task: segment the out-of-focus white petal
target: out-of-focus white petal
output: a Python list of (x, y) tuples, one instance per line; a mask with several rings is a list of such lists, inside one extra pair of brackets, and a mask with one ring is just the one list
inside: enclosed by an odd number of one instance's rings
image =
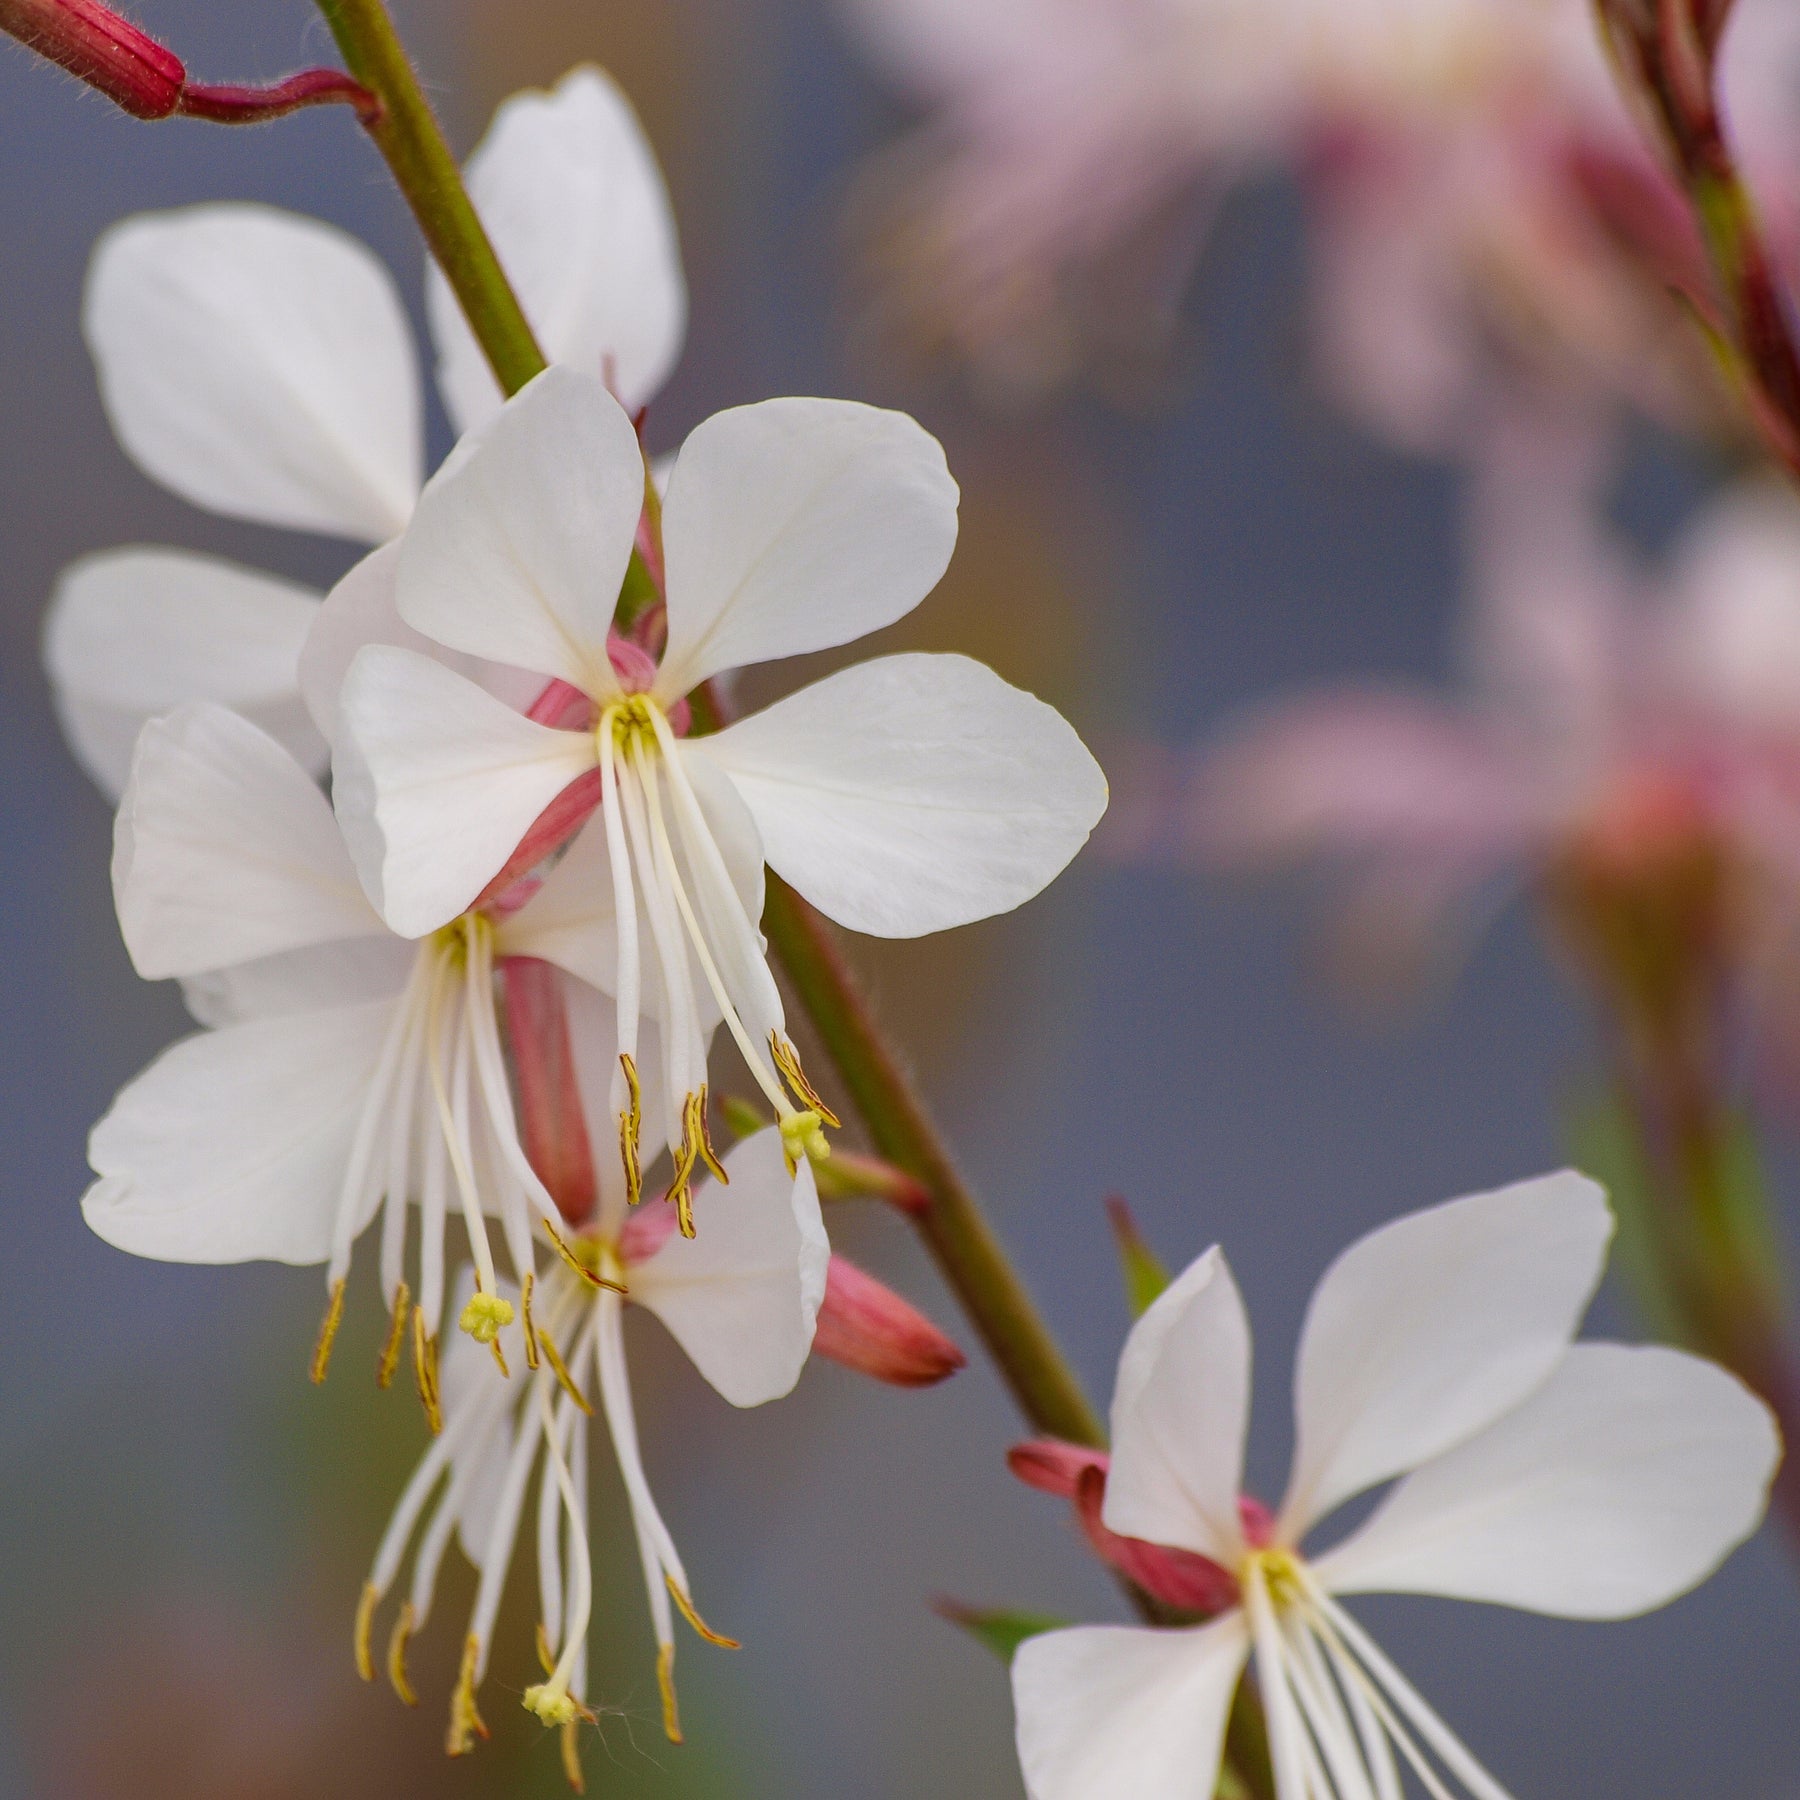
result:
[(919, 936), (1011, 910), (1044, 888), (1080, 849), (1106, 806), (1106, 779), (1072, 727), (1051, 707), (1005, 682), (982, 664), (957, 655), (904, 654), (851, 666), (683, 750), (689, 761), (708, 760), (728, 772), (755, 819), (770, 865), (831, 917), (854, 929), (889, 937)]
[(1602, 1189), (1574, 1171), (1566, 1170), (1414, 1212), (1369, 1234), (1345, 1250), (1326, 1271), (1310, 1299), (1295, 1372), (1296, 1453), (1281, 1527), (1294, 1541), (1342, 1500), (1469, 1439), (1542, 1383), (1565, 1353), (1602, 1272), (1613, 1223)]
[(1113, 1452), (1103, 1511), (1105, 1527), (1121, 1535), (1194, 1551), (1233, 1567), (1244, 1545), (1238, 1510), (1250, 1397), (1251, 1341), (1245, 1309), (1223, 1254), (1216, 1246), (1195, 1260), (1134, 1325), (1121, 1357), (1112, 1409)]
[(663, 520), (667, 583), (668, 642), (654, 691), (669, 701), (719, 671), (847, 643), (906, 615), (931, 591), (947, 567), (956, 537), (958, 492), (937, 441), (907, 415), (834, 399), (780, 398), (715, 414), (685, 440), (670, 478)]
[(221, 514), (374, 543), (403, 529), (421, 483), (421, 400), (408, 325), (391, 277), (366, 246), (318, 221), (253, 204), (224, 204), (128, 218), (101, 236), (90, 269), (82, 319), (108, 415), (121, 444), (145, 472), (195, 504)]
[(1082, 1627), (1043, 1633), (1021, 1643), (1012, 1663), (1017, 1747), (1030, 1800), (1160, 1800), (1166, 1795), (1210, 1796), (1217, 1782), (1227, 1714), (1249, 1647), (1243, 1615), (1236, 1611), (1195, 1630), (1161, 1630), (1127, 1627)]
[[(606, 72), (588, 64), (569, 71), (552, 91), (516, 93), (504, 102), (465, 168), (469, 192), (547, 358), (598, 375), (632, 414), (640, 410), (662, 385), (678, 356), (685, 328), (687, 303), (673, 216), (660, 171), (630, 103)], [(449, 288), (434, 264), (427, 272), (428, 315), (439, 352), (438, 383), (460, 434), (484, 422), (501, 406), (501, 392)]]
[(89, 1138), (89, 1160), (99, 1178), (82, 1200), (84, 1217), (100, 1236), (121, 1249), (160, 1260), (205, 1263), (269, 1259), (295, 1264), (317, 1263), (328, 1257), (339, 1191), (353, 1136), (391, 1015), (388, 1003), (298, 1013), (194, 1035), (172, 1046), (122, 1091)]
[(457, 449), (426, 487), (402, 544), (396, 579), (397, 610), (406, 623), (452, 649), (565, 680), (593, 696), (614, 695), (619, 685), (606, 651), (607, 636), (642, 510), (645, 471), (631, 419), (595, 377), (566, 368), (551, 368), (534, 380)]
[(777, 1398), (791, 1390), (805, 1363), (824, 1289), (829, 1252), (810, 1164), (803, 1158), (793, 1176), (786, 1170), (780, 1134), (769, 1128), (742, 1142), (725, 1159), (729, 1188), (705, 1179), (694, 1188), (695, 1239), (673, 1235), (654, 1256), (626, 1271), (631, 1298), (658, 1315), (708, 1381), (731, 1403), (743, 1408)]
[(429, 657), (379, 644), (358, 653), (343, 687), (333, 765), (337, 817), (366, 893), (392, 929), (407, 937), (420, 937), (461, 914), (501, 868), (544, 807), (593, 763), (592, 737), (537, 725)]
[(327, 749), (299, 702), (295, 676), (302, 643), (319, 610), (319, 596), (295, 585), (207, 556), (161, 548), (127, 548), (84, 556), (62, 572), (44, 622), (44, 656), (61, 722), (77, 759), (108, 796), (116, 799), (125, 786), (138, 733), (147, 720), (186, 702), (212, 699), (246, 716), (284, 744), (311, 774), (323, 773)]
[(1542, 1387), (1479, 1435), (1415, 1471), (1397, 1486), (1361, 1529), (1314, 1565), (1318, 1580), (1332, 1592), (1413, 1592), (1504, 1604), (1562, 1617), (1616, 1620), (1658, 1607), (1698, 1584), (1757, 1527), (1781, 1448), (1770, 1411), (1735, 1378), (1711, 1363), (1668, 1348), (1578, 1343)]
[(308, 946), (385, 933), (364, 896), (327, 799), (289, 754), (266, 733), (223, 707), (205, 703), (181, 708), (145, 726), (115, 824), (113, 882), (121, 930), (138, 972), (149, 979), (192, 975)]

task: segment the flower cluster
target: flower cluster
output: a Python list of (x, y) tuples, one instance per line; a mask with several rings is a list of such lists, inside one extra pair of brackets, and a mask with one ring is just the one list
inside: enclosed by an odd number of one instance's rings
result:
[[(636, 423), (680, 349), (685, 290), (662, 181), (624, 98), (595, 70), (576, 70), (556, 91), (509, 100), (469, 167), (469, 187), (554, 363), (504, 401), (440, 279), (430, 287), (440, 389), (460, 442), (429, 481), (422, 476), (423, 403), (399, 297), (369, 252), (323, 224), (250, 206), (211, 206), (119, 224), (95, 252), (84, 319), (117, 436), (147, 473), (209, 510), (375, 546), (327, 597), (176, 550), (121, 549), (76, 564), (56, 594), (45, 650), (71, 744), (119, 804), (112, 875), (123, 937), (142, 976), (177, 979), (200, 1026), (126, 1087), (92, 1133), (86, 1219), (110, 1243), (158, 1259), (324, 1264), (329, 1292), (312, 1375), (325, 1378), (359, 1240), (379, 1218), (379, 1280), (390, 1318), (377, 1373), (385, 1387), (407, 1363), (434, 1436), (378, 1550), (356, 1619), (357, 1666), (372, 1677), (375, 1618), (411, 1561), (385, 1660), (399, 1694), (453, 1534), (481, 1572), (448, 1730), (453, 1755), (485, 1734), (476, 1695), (533, 1481), (544, 1675), (524, 1704), (562, 1732), (577, 1785), (593, 1587), (587, 1532), (588, 1424), (597, 1418), (623, 1477), (645, 1573), (667, 1732), (677, 1739), (674, 1614), (714, 1643), (644, 1473), (620, 1319), (628, 1301), (653, 1311), (727, 1401), (753, 1407), (790, 1390), (814, 1344), (889, 1380), (934, 1381), (961, 1359), (906, 1303), (829, 1253), (814, 1175), (839, 1121), (800, 1063), (760, 929), (766, 866), (844, 926), (894, 937), (928, 933), (1019, 906), (1077, 852), (1107, 800), (1096, 763), (1058, 714), (966, 657), (901, 655), (861, 662), (731, 724), (720, 682), (733, 668), (847, 643), (904, 616), (935, 586), (955, 545), (957, 492), (937, 443), (906, 416), (837, 400), (773, 399), (702, 423), (652, 485)], [(714, 1146), (708, 1065), (723, 1023), (775, 1120), (724, 1155)]]

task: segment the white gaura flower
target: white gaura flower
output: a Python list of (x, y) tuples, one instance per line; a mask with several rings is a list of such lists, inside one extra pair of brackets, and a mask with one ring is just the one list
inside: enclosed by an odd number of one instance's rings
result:
[(777, 1115), (790, 1159), (822, 1150), (821, 1122), (832, 1123), (795, 1058), (759, 931), (764, 861), (840, 924), (884, 936), (917, 936), (1007, 910), (1037, 893), (1078, 850), (1105, 806), (1105, 780), (1061, 715), (970, 660), (952, 655), (896, 655), (850, 667), (710, 737), (684, 738), (685, 696), (724, 669), (839, 645), (904, 616), (939, 580), (955, 542), (957, 493), (937, 442), (906, 416), (845, 402), (787, 398), (721, 413), (698, 428), (677, 456), (662, 512), (667, 641), (659, 663), (627, 661), (609, 631), (639, 522), (644, 474), (628, 415), (596, 379), (552, 368), (470, 437), (428, 487), (396, 554), (395, 605), (404, 625), (454, 652), (547, 677), (570, 702), (557, 724), (540, 723), (419, 650), (383, 644), (361, 649), (343, 686), (333, 755), (339, 818), (369, 893), (393, 929), (414, 936), (442, 928), (497, 876), (553, 847), (534, 826), (551, 806), (599, 808), (593, 880), (612, 910), (580, 973), (618, 998), (621, 1056), (612, 1089), (624, 1168), (635, 1196), (642, 1110), (635, 1094), (640, 1013), (662, 1022), (667, 1100), (658, 1128), (675, 1156), (678, 1199), (699, 1152), (708, 1027), (722, 1017)]
[[(329, 1306), (313, 1365), (323, 1378), (356, 1239), (384, 1205), (379, 1263), (393, 1318), (379, 1373), (390, 1380), (410, 1329), (415, 1371), (428, 1414), (437, 1421), (437, 1346), (445, 1290), (445, 1235), (452, 1213), (467, 1225), (478, 1288), (460, 1316), (465, 1331), (490, 1345), (513, 1309), (501, 1296), (488, 1228), (496, 1220), (516, 1275), (530, 1277), (536, 1231), (561, 1215), (521, 1146), (496, 1012), (496, 969), (519, 957), (556, 962), (594, 921), (586, 893), (554, 876), (515, 910), (509, 902), (470, 911), (415, 944), (395, 937), (366, 903), (324, 794), (275, 740), (222, 706), (184, 706), (145, 727), (116, 824), (113, 878), (122, 933), (140, 975), (180, 978), (206, 1030), (176, 1042), (121, 1092), (89, 1138), (95, 1181), (82, 1202), (90, 1226), (119, 1249), (164, 1260), (215, 1263), (260, 1259), (328, 1266)], [(406, 1266), (409, 1205), (419, 1217), (414, 1272)]]
[[(447, 1749), (458, 1756), (487, 1734), (475, 1702), (534, 1474), (542, 1681), (524, 1690), (523, 1701), (544, 1723), (562, 1727), (565, 1768), (579, 1790), (578, 1720), (593, 1717), (586, 1704), (586, 1642), (593, 1609), (587, 1474), (589, 1420), (603, 1421), (630, 1507), (657, 1645), (657, 1674), (667, 1735), (681, 1741), (673, 1678), (675, 1609), (709, 1642), (736, 1647), (701, 1620), (676, 1546), (652, 1496), (642, 1461), (624, 1348), (622, 1313), (628, 1300), (655, 1313), (710, 1383), (734, 1406), (755, 1406), (788, 1393), (805, 1363), (825, 1285), (828, 1249), (809, 1168), (790, 1179), (778, 1133), (765, 1130), (729, 1153), (730, 1193), (703, 1179), (692, 1198), (705, 1227), (696, 1243), (680, 1238), (666, 1201), (631, 1211), (616, 1169), (602, 1173), (597, 1214), (540, 1283), (538, 1304), (501, 1332), (508, 1356), (533, 1370), (524, 1381), (496, 1382), (472, 1344), (454, 1343), (444, 1360), (445, 1428), (416, 1469), (380, 1543), (356, 1619), (356, 1658), (365, 1679), (372, 1679), (374, 1614), (412, 1556), (411, 1579), (391, 1627), (386, 1662), (400, 1697), (414, 1702), (405, 1662), (408, 1641), (426, 1623), (452, 1530), (481, 1573), (451, 1709)], [(592, 1066), (610, 1069), (610, 1052)]]
[[(230, 203), (132, 216), (102, 235), (90, 266), (82, 320), (109, 420), (124, 450), (148, 476), (200, 507), (225, 516), (376, 545), (403, 529), (423, 482), (423, 400), (406, 309), (385, 266), (360, 242), (324, 223), (264, 206)], [(658, 169), (627, 99), (598, 68), (576, 68), (552, 91), (517, 94), (503, 104), (468, 166), (468, 186), (547, 355), (601, 375), (634, 413), (648, 402), (673, 366), (685, 328), (686, 301), (672, 216)], [(45, 657), (65, 731), (80, 762), (110, 796), (122, 790), (139, 725), (182, 701), (214, 699), (256, 719), (315, 771), (324, 769), (326, 748), (299, 706), (293, 672), (318, 595), (230, 563), (178, 550), (127, 548), (81, 559), (62, 574), (45, 626)], [(491, 411), (498, 395), (441, 279), (432, 271), (427, 291), (443, 401), (459, 434)]]
[[(1236, 1576), (1241, 1603), (1196, 1629), (1076, 1628), (1028, 1640), (1013, 1665), (1019, 1748), (1031, 1800), (1160, 1800), (1212, 1794), (1231, 1694), (1252, 1653), (1268, 1722), (1278, 1800), (1398, 1800), (1406, 1768), (1435, 1799), (1505, 1800), (1505, 1793), (1339, 1602), (1367, 1591), (1433, 1594), (1588, 1620), (1627, 1618), (1664, 1604), (1702, 1580), (1759, 1522), (1780, 1446), (1768, 1409), (1722, 1369), (1669, 1348), (1570, 1342), (1602, 1269), (1611, 1220), (1600, 1189), (1566, 1171), (1414, 1213), (1359, 1240), (1325, 1274), (1308, 1305), (1295, 1374), (1296, 1452), (1287, 1497), (1275, 1518), (1239, 1502), (1251, 1372), (1248, 1322), (1227, 1265), (1216, 1247), (1197, 1260), (1136, 1324), (1120, 1361), (1103, 1523), (1111, 1531), (1208, 1556)], [(1322, 1554), (1303, 1547), (1309, 1532), (1347, 1499), (1400, 1476), (1365, 1524)]]

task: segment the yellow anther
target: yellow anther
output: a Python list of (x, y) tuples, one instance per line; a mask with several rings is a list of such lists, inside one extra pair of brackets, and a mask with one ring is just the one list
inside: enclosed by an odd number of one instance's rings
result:
[(524, 1691), (523, 1705), (548, 1726), (564, 1727), (573, 1724), (578, 1716), (577, 1703), (567, 1691), (552, 1682), (535, 1684)]
[(642, 1184), (640, 1151), (642, 1116), (641, 1086), (634, 1060), (629, 1054), (621, 1052), (620, 1062), (627, 1086), (629, 1101), (628, 1108), (619, 1114), (619, 1135), (621, 1159), (625, 1179), (628, 1203), (634, 1206), (642, 1199)]
[(332, 1283), (327, 1308), (316, 1343), (310, 1367), (310, 1378), (316, 1384), (322, 1383), (326, 1377), (332, 1349), (343, 1315), (346, 1287), (346, 1279), (340, 1278)]
[(1304, 1596), (1305, 1586), (1299, 1559), (1289, 1549), (1269, 1548), (1253, 1552), (1252, 1559), (1260, 1568), (1272, 1601), (1278, 1606), (1288, 1605)]
[(390, 1637), (387, 1655), (387, 1674), (393, 1690), (403, 1703), (409, 1706), (417, 1706), (417, 1696), (410, 1683), (406, 1667), (406, 1653), (411, 1638), (417, 1626), (417, 1616), (411, 1601), (402, 1604)]
[(662, 1706), (663, 1720), (666, 1737), (671, 1743), (679, 1744), (684, 1741), (680, 1725), (676, 1692), (673, 1679), (673, 1670), (675, 1651), (673, 1643), (659, 1645), (657, 1661), (657, 1677)]
[(454, 1758), (471, 1752), (477, 1738), (486, 1739), (491, 1735), (478, 1711), (475, 1697), (476, 1671), (480, 1656), (480, 1639), (472, 1635), (466, 1639), (457, 1682), (452, 1698), (446, 1744), (446, 1753)]
[(710, 1136), (707, 1108), (708, 1102), (706, 1085), (702, 1084), (692, 1100), (699, 1155), (700, 1160), (722, 1185), (729, 1185), (729, 1176), (717, 1155)]
[(574, 1793), (580, 1795), (585, 1793), (585, 1784), (580, 1755), (578, 1722), (572, 1721), (562, 1727), (560, 1735), (561, 1758), (565, 1777)]
[(556, 1657), (544, 1624), (540, 1619), (535, 1628), (535, 1646), (540, 1663), (547, 1678), (554, 1674)]
[(373, 1616), (381, 1597), (380, 1590), (371, 1582), (364, 1582), (355, 1617), (353, 1640), (356, 1670), (364, 1682), (372, 1682), (374, 1678), (371, 1643)]
[(544, 1354), (563, 1389), (583, 1413), (591, 1417), (594, 1410), (592, 1404), (587, 1400), (571, 1377), (548, 1330), (540, 1329), (539, 1338)]
[(502, 1329), (513, 1322), (515, 1312), (511, 1302), (499, 1295), (478, 1289), (470, 1298), (460, 1318), (460, 1327), (478, 1343), (495, 1344)]
[(441, 1432), (443, 1424), (438, 1377), (438, 1347), (436, 1337), (427, 1332), (423, 1309), (415, 1304), (412, 1315), (413, 1361), (418, 1393), (433, 1435)]
[(580, 1238), (571, 1243), (550, 1219), (541, 1220), (545, 1231), (564, 1263), (589, 1287), (606, 1287), (621, 1293), (626, 1291), (624, 1283), (603, 1272), (596, 1266), (599, 1260), (599, 1249), (591, 1239)]
[(796, 1173), (802, 1158), (812, 1161), (822, 1161), (830, 1157), (830, 1145), (824, 1134), (822, 1116), (815, 1111), (807, 1110), (788, 1114), (778, 1122), (789, 1175)]
[(698, 1145), (684, 1135), (684, 1143), (675, 1156), (667, 1198), (676, 1208), (678, 1229), (684, 1238), (693, 1239), (697, 1234), (692, 1210), (691, 1177), (698, 1154)]
[(696, 1611), (690, 1598), (675, 1581), (672, 1577), (665, 1574), (666, 1585), (678, 1608), (691, 1627), (706, 1641), (720, 1647), (734, 1650), (742, 1647), (739, 1641), (718, 1633), (708, 1626)]
[(537, 1337), (531, 1310), (531, 1305), (535, 1282), (534, 1272), (528, 1270), (523, 1277), (521, 1285), (521, 1308), (526, 1361), (528, 1369), (535, 1371), (540, 1367), (540, 1360)]
[(402, 1353), (405, 1329), (409, 1314), (411, 1292), (403, 1279), (398, 1284), (395, 1291), (389, 1332), (378, 1363), (377, 1376), (378, 1386), (384, 1390), (390, 1386)]
[(823, 1100), (806, 1075), (794, 1046), (772, 1029), (769, 1038), (771, 1053), (776, 1065), (797, 1097), (826, 1125), (834, 1129), (839, 1128), (840, 1120)]

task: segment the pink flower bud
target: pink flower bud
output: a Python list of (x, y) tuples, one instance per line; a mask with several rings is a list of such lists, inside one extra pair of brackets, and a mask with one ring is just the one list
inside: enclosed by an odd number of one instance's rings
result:
[(930, 1321), (897, 1294), (841, 1256), (830, 1257), (825, 1296), (818, 1317), (813, 1346), (814, 1352), (883, 1382), (902, 1387), (924, 1387), (942, 1381), (965, 1365), (965, 1355)]
[(534, 958), (506, 957), (501, 962), (508, 1035), (515, 1070), (521, 1140), (528, 1159), (570, 1225), (580, 1225), (592, 1215), (597, 1201), (596, 1173), (577, 1080), (561, 973), (554, 965)]
[(1008, 1465), (1012, 1473), (1028, 1486), (1056, 1497), (1074, 1500), (1081, 1475), (1090, 1467), (1097, 1467), (1104, 1474), (1109, 1465), (1109, 1456), (1102, 1451), (1053, 1439), (1027, 1441), (1008, 1451)]
[(148, 120), (166, 119), (178, 109), (187, 73), (181, 61), (160, 44), (96, 0), (0, 0), (0, 28), (108, 97), (132, 116)]

